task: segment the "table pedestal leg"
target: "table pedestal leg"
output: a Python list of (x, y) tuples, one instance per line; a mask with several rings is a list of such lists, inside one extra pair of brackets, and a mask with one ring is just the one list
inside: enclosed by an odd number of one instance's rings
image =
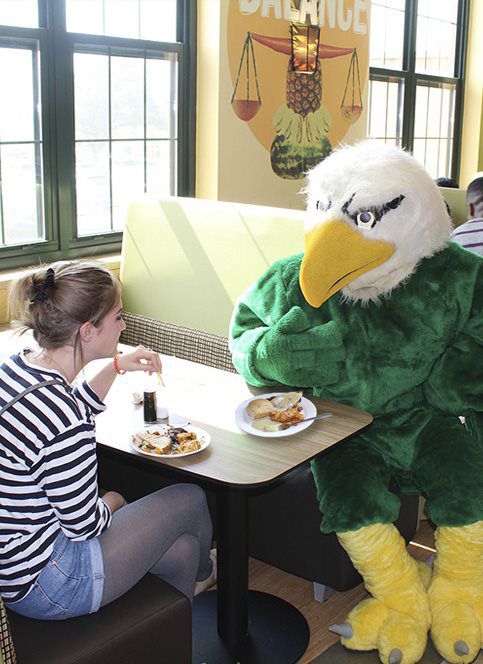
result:
[(296, 608), (283, 600), (268, 594), (248, 590), (248, 497), (246, 491), (218, 488), (217, 499), (218, 536), (218, 577), (217, 592), (205, 592), (195, 598), (193, 605), (193, 664), (295, 664), (306, 650), (309, 639), (309, 630), (306, 620)]
[(228, 490), (224, 489), (217, 492), (217, 526), (218, 573), (217, 594), (218, 612), (217, 623), (219, 636), (231, 651), (235, 651), (247, 635), (248, 629), (248, 500), (246, 492)]

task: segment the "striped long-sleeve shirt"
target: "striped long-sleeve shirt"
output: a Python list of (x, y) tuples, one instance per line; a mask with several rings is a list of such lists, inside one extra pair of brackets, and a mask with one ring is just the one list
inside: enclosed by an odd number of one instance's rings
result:
[(453, 231), (452, 240), (469, 250), (473, 251), (483, 257), (483, 219), (471, 219), (458, 227)]
[[(30, 392), (6, 410), (0, 419), (0, 593), (4, 599), (15, 601), (26, 594), (50, 557), (57, 534), (61, 531), (71, 540), (86, 540), (100, 535), (110, 523), (111, 515), (109, 508), (98, 495), (97, 480), (97, 463), (94, 416), (106, 408), (86, 382), (73, 390), (67, 382), (60, 384), (41, 387)], [(9, 358), (0, 368), (0, 408), (30, 385), (55, 378), (62, 378), (60, 373), (38, 367), (28, 362), (28, 352)]]

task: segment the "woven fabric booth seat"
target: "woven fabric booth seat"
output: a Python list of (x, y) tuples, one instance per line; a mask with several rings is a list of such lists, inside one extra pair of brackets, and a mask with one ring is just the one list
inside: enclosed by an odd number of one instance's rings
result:
[[(100, 609), (97, 613), (61, 621), (46, 621), (27, 618), (7, 609), (13, 643), (19, 664), (189, 664), (191, 660), (191, 606), (189, 600), (181, 593), (157, 577), (148, 574), (141, 581), (122, 597)], [(16, 664), (13, 654), (11, 659), (5, 659), (5, 664)]]
[(0, 662), (3, 664), (16, 664), (17, 662), (16, 653), (11, 634), (7, 613), (3, 602), (0, 597)]
[(219, 369), (236, 373), (228, 346), (228, 339), (223, 336), (161, 321), (145, 316), (124, 311), (123, 317), (127, 326), (121, 336), (121, 341), (132, 346), (143, 345), (161, 353), (192, 361)]

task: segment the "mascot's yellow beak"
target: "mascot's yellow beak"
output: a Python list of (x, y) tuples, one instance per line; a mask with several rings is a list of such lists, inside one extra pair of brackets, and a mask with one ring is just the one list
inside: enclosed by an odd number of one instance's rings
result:
[(299, 280), (302, 293), (309, 304), (314, 307), (320, 307), (324, 302), (348, 283), (365, 273), (377, 267), (390, 258), (395, 250), (393, 245), (383, 241), (369, 239), (343, 221), (339, 220), (331, 220), (323, 223), (305, 234), (306, 251), (302, 261)]

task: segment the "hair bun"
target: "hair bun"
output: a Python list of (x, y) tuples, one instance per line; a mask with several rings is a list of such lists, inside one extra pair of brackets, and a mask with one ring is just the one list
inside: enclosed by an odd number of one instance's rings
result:
[(36, 304), (45, 301), (50, 298), (52, 289), (55, 284), (55, 272), (53, 268), (48, 268), (45, 275), (43, 279), (38, 286), (37, 291), (35, 295), (31, 301), (32, 304)]

